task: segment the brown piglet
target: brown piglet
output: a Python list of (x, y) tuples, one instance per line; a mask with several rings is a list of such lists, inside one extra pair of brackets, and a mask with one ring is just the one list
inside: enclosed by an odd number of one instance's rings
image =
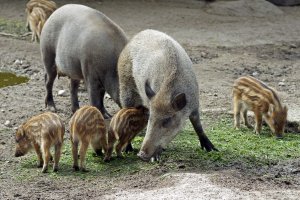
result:
[(288, 107), (282, 105), (277, 94), (275, 90), (269, 87), (264, 83), (251, 76), (244, 76), (239, 78), (234, 82), (233, 89), (233, 96), (234, 118), (234, 127), (239, 129), (240, 125), (240, 114), (243, 119), (246, 126), (249, 128), (252, 126), (248, 123), (247, 116), (247, 111), (249, 110), (254, 112), (255, 118), (255, 131), (258, 135), (261, 131), (262, 125), (262, 119), (264, 118), (266, 122), (269, 126), (272, 131), (278, 138), (282, 138), (286, 122), (287, 116)]
[(33, 117), (19, 127), (16, 133), (15, 140), (16, 138), (16, 147), (15, 156), (18, 157), (25, 155), (33, 146), (38, 156), (38, 167), (43, 167), (42, 170), (43, 173), (47, 172), (49, 160), (52, 158), (50, 151), (50, 147), (54, 146), (55, 151), (53, 171), (56, 172), (58, 169), (58, 165), (60, 158), (61, 154), (61, 150), (63, 143), (63, 139), (65, 131), (64, 125), (62, 121), (58, 115), (50, 112), (47, 112)]
[(128, 145), (129, 145), (135, 136), (146, 127), (149, 117), (149, 113), (148, 109), (143, 106), (139, 106), (136, 108), (132, 107), (128, 108), (124, 108), (114, 115), (110, 123), (110, 126), (108, 132), (108, 152), (105, 160), (108, 161), (110, 160), (116, 140), (118, 140), (118, 144), (116, 146), (116, 152), (118, 157), (122, 157), (122, 150)]
[[(81, 171), (87, 171), (85, 165), (85, 160), (86, 152), (90, 143), (91, 145), (97, 155), (102, 155), (102, 148), (106, 153), (107, 144), (107, 140), (105, 122), (103, 117), (100, 111), (96, 107), (92, 106), (84, 106), (75, 112), (71, 119), (69, 124), (70, 126), (70, 137), (72, 145), (73, 165), (74, 170), (77, 171), (80, 169)], [(78, 166), (78, 148), (79, 144), (81, 142), (79, 156), (80, 154), (80, 168)]]

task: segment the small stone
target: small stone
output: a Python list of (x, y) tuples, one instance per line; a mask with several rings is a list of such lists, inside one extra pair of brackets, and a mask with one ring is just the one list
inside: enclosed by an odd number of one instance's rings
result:
[(10, 127), (11, 122), (8, 120), (6, 120), (4, 124), (4, 125), (8, 127), (9, 125)]
[(16, 60), (15, 60), (14, 64), (19, 65), (20, 65), (24, 62), (23, 61), (18, 59)]
[(285, 86), (285, 83), (283, 82), (279, 82), (278, 85), (281, 86)]
[(290, 48), (297, 48), (297, 45), (295, 44), (290, 44)]
[(1, 145), (5, 145), (6, 143), (3, 141), (0, 142)]
[(215, 96), (215, 97), (219, 95), (216, 93), (214, 93), (213, 96)]
[(58, 92), (58, 96), (65, 96), (66, 94), (65, 90), (59, 90)]
[(3, 109), (1, 109), (1, 112), (4, 113), (6, 111)]
[(256, 71), (252, 73), (252, 76), (256, 77), (257, 76), (260, 74)]
[(207, 55), (207, 53), (203, 52), (200, 53), (201, 57), (205, 58)]

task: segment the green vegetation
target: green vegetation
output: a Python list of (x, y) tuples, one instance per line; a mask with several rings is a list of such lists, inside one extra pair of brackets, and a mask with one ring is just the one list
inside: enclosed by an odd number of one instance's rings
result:
[[(49, 176), (58, 179), (68, 177), (84, 179), (88, 179), (101, 176), (108, 177), (112, 177), (133, 174), (139, 172), (141, 173), (153, 171), (161, 171), (165, 172), (172, 171), (181, 171), (214, 170), (226, 168), (242, 166), (245, 168), (254, 168), (266, 165), (273, 165), (283, 160), (293, 159), (299, 157), (300, 153), (300, 135), (294, 134), (289, 134), (282, 140), (278, 140), (269, 134), (270, 130), (265, 126), (263, 132), (260, 136), (253, 133), (253, 131), (248, 129), (234, 130), (232, 127), (232, 120), (225, 117), (223, 120), (212, 127), (207, 129), (206, 132), (213, 143), (219, 150), (219, 152), (213, 151), (208, 153), (200, 149), (198, 145), (199, 143), (196, 135), (190, 123), (184, 129), (169, 146), (167, 150), (162, 154), (160, 162), (147, 163), (140, 160), (136, 157), (136, 152), (125, 155), (125, 159), (118, 159), (116, 158), (109, 163), (104, 163), (101, 157), (94, 157), (91, 148), (88, 152), (86, 165), (90, 172), (86, 173), (76, 172), (72, 172), (72, 161), (70, 149), (70, 142), (66, 139), (62, 158), (60, 164), (60, 168), (58, 173), (53, 173), (51, 168), (49, 168)], [(32, 177), (32, 173), (35, 171), (36, 176), (41, 174), (40, 169), (35, 169), (36, 157), (33, 153), (30, 159), (26, 159), (22, 165), (22, 172), (19, 177), (22, 179), (27, 179)], [(139, 148), (144, 137), (136, 137), (133, 144), (135, 148)]]
[(0, 17), (0, 32), (8, 33), (9, 34), (22, 35), (28, 32), (26, 28), (26, 23), (25, 21), (21, 21), (11, 20), (5, 19)]

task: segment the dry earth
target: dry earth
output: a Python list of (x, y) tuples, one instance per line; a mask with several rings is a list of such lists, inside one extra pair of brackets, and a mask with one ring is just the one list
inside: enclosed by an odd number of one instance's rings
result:
[[(151, 28), (165, 32), (173, 37), (183, 45), (193, 61), (200, 87), (201, 110), (205, 113), (213, 113), (228, 112), (231, 108), (231, 87), (233, 80), (241, 75), (253, 75), (274, 87), (279, 91), (284, 103), (289, 106), (289, 119), (300, 121), (299, 109), (300, 85), (300, 7), (277, 7), (263, 0), (218, 1), (210, 4), (193, 0), (168, 0), (138, 1), (120, 0), (102, 1), (90, 0), (86, 1), (76, 0), (72, 1), (62, 0), (57, 2), (60, 6), (67, 3), (79, 3), (88, 5), (101, 11), (110, 17), (123, 28), (129, 37), (141, 30)], [(33, 115), (45, 111), (44, 102), (45, 89), (43, 79), (43, 67), (41, 62), (38, 44), (29, 42), (29, 37), (25, 40), (19, 40), (0, 36), (0, 71), (10, 71), (30, 77), (29, 83), (0, 89), (0, 199), (159, 199), (291, 199), (300, 199), (299, 185), (278, 184), (272, 180), (246, 176), (242, 170), (204, 171), (200, 169), (190, 173), (163, 174), (154, 171), (146, 174), (140, 173), (110, 180), (100, 178), (87, 181), (74, 178), (54, 180), (43, 174), (40, 179), (30, 182), (17, 181), (12, 174), (20, 165), (21, 160), (13, 157), (13, 139), (14, 129), (23, 121)], [(67, 77), (55, 81), (54, 91), (55, 95), (61, 89), (66, 90), (66, 96), (54, 96), (59, 112), (66, 123), (71, 116), (68, 83)], [(16, 0), (0, 1), (0, 18), (23, 20), (25, 26), (25, 19), (24, 8), (26, 1)], [(82, 87), (78, 96), (82, 104), (87, 104), (88, 99), (85, 91)], [(299, 160), (291, 163), (282, 163), (282, 167), (277, 166), (279, 171), (289, 165), (299, 169)], [(114, 112), (116, 108), (114, 104), (107, 99), (108, 109)], [(3, 126), (6, 120), (10, 121), (10, 126)], [(300, 179), (299, 173), (295, 173), (294, 178)], [(22, 60), (22, 64), (14, 62), (18, 59)], [(206, 126), (214, 122), (204, 122)]]

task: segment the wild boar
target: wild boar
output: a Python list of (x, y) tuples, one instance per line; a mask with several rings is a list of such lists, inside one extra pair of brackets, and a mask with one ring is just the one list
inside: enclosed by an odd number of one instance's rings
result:
[(150, 113), (146, 134), (144, 139), (138, 156), (143, 160), (148, 161), (152, 157), (158, 158), (163, 149), (176, 135), (183, 126), (187, 118), (189, 118), (199, 138), (202, 147), (209, 151), (216, 149), (204, 132), (200, 121), (199, 112), (199, 90), (197, 81), (190, 58), (180, 44), (169, 36), (161, 32), (153, 30), (145, 30), (135, 35), (123, 50), (119, 58), (118, 67), (120, 86), (120, 99), (123, 107), (136, 107), (142, 105), (148, 108)]
[(34, 7), (31, 13), (29, 14), (27, 19), (29, 23), (31, 31), (32, 31), (32, 36), (31, 41), (34, 42), (34, 41), (36, 42), (39, 40), (41, 31), (43, 26), (47, 19), (47, 17), (45, 13), (42, 9), (38, 7)]
[[(27, 21), (26, 26), (29, 31), (31, 30), (34, 33), (32, 34), (38, 33), (38, 37), (38, 39), (41, 32), (43, 25), (49, 16), (55, 11), (57, 7), (55, 2), (50, 0), (31, 0), (26, 4), (26, 8), (25, 11), (27, 15)], [(36, 37), (35, 40), (37, 38), (36, 34), (35, 37)], [(36, 28), (39, 27), (39, 29)]]
[(116, 24), (102, 13), (86, 6), (73, 4), (69, 4), (61, 7), (52, 14), (46, 22), (42, 31), (41, 36), (40, 45), (42, 57), (46, 72), (45, 78), (47, 94), (45, 100), (45, 105), (55, 108), (52, 91), (54, 81), (57, 75), (64, 75), (70, 77), (71, 81), (70, 87), (72, 110), (74, 112), (79, 108), (78, 97), (77, 93), (80, 80), (84, 79), (89, 97), (90, 105), (97, 107), (106, 119), (110, 117), (103, 104), (103, 98), (106, 91), (112, 98), (115, 102), (119, 104), (119, 84), (117, 72), (117, 63), (119, 55), (127, 42), (127, 39), (123, 30)]
[(288, 107), (282, 105), (277, 94), (275, 90), (269, 87), (264, 83), (251, 76), (244, 76), (235, 80), (233, 87), (233, 98), (234, 120), (234, 127), (238, 129), (240, 126), (240, 116), (242, 116), (244, 122), (247, 127), (251, 128), (247, 118), (247, 114), (248, 110), (253, 111), (255, 116), (255, 131), (258, 135), (261, 131), (263, 117), (269, 126), (274, 134), (279, 138), (282, 138), (286, 122), (287, 116)]
[(136, 108), (132, 107), (133, 108), (124, 108), (117, 112), (113, 117), (110, 123), (110, 126), (108, 132), (108, 151), (107, 156), (104, 160), (109, 161), (111, 157), (113, 150), (114, 145), (116, 140), (118, 140), (118, 144), (116, 146), (116, 152), (118, 157), (122, 157), (122, 151), (129, 143), (131, 146), (131, 142), (138, 133), (146, 127), (148, 120), (149, 116), (149, 112), (148, 109), (143, 106), (140, 106)]
[(65, 131), (64, 125), (62, 121), (58, 115), (50, 112), (47, 112), (33, 117), (26, 122), (21, 125), (18, 129), (15, 136), (16, 143), (16, 147), (15, 156), (18, 157), (25, 155), (33, 146), (38, 156), (38, 167), (43, 167), (42, 170), (43, 173), (47, 172), (49, 160), (53, 158), (52, 157), (50, 151), (50, 147), (54, 146), (55, 151), (54, 160), (53, 170), (54, 172), (58, 171), (58, 165), (60, 158), (61, 154), (61, 150), (63, 143), (63, 139)]
[(70, 138), (72, 146), (73, 163), (73, 167), (75, 171), (79, 171), (78, 162), (78, 149), (79, 143), (81, 143), (80, 148), (80, 171), (87, 171), (85, 165), (85, 160), (86, 152), (88, 148), (89, 144), (91, 144), (94, 150), (97, 155), (102, 155), (102, 148), (106, 154), (107, 150), (107, 143), (106, 128), (105, 124), (104, 119), (101, 113), (96, 107), (92, 106), (84, 106), (76, 111), (70, 120), (69, 124), (70, 126)]

